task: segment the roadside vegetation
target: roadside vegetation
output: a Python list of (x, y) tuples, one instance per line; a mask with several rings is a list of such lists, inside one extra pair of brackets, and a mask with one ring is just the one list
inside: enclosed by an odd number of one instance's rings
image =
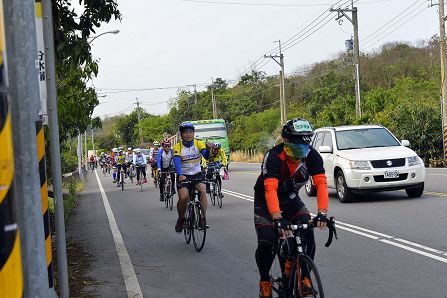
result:
[[(438, 39), (435, 35), (431, 39), (413, 44), (396, 42), (385, 44), (377, 52), (361, 55), (362, 118), (355, 118), (355, 95), (352, 62), (352, 56), (347, 53), (340, 53), (333, 59), (300, 68), (286, 77), (286, 95), (288, 102), (288, 117), (303, 117), (309, 119), (316, 128), (335, 125), (366, 124), (381, 124), (387, 127), (400, 139), (409, 139), (412, 148), (427, 161), (441, 159), (442, 153), (442, 140), (440, 94), (440, 68)], [(267, 76), (261, 71), (253, 71), (241, 76), (238, 82), (232, 84), (220, 78), (216, 79), (213, 86), (218, 108), (219, 116), (230, 123), (230, 145), (232, 150), (256, 150), (262, 152), (276, 143), (280, 131), (279, 116), (279, 95), (278, 78), (274, 76)], [(152, 115), (141, 109), (142, 120), (141, 125), (145, 139), (149, 141), (161, 139), (164, 133), (175, 134), (179, 123), (186, 120), (212, 119), (211, 92), (211, 85), (205, 90), (197, 93), (187, 90), (179, 90), (177, 97), (172, 100), (169, 112), (162, 116)], [(98, 144), (104, 148), (110, 148), (118, 144), (139, 146), (137, 113), (136, 109), (132, 113), (105, 119), (103, 123), (108, 125), (98, 132)]]

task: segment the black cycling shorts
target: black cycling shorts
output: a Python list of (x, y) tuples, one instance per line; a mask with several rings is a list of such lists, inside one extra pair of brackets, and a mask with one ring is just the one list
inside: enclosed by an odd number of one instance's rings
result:
[(182, 175), (185, 176), (187, 178), (186, 181), (181, 182), (178, 181), (178, 176), (177, 179), (177, 190), (178, 190), (185, 187), (187, 188), (189, 185), (188, 183), (184, 183), (189, 180), (202, 180), (203, 182), (203, 173), (200, 172), (200, 173), (193, 175)]

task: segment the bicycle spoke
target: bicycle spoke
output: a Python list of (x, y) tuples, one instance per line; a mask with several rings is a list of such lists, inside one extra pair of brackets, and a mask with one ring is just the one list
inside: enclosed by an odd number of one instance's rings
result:
[(195, 248), (197, 251), (201, 251), (203, 248), (205, 242), (206, 236), (206, 229), (207, 231), (206, 223), (206, 219), (203, 207), (201, 203), (197, 201), (194, 206), (195, 212), (194, 221), (193, 240)]

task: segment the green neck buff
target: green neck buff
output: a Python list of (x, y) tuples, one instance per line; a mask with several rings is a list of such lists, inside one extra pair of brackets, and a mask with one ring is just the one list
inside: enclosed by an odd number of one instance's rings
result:
[(309, 152), (310, 148), (310, 145), (306, 144), (305, 144), (284, 143), (284, 150), (287, 156), (293, 161), (297, 161), (306, 157)]

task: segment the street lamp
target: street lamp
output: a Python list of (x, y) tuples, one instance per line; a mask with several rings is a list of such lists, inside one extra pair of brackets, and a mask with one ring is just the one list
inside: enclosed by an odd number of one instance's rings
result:
[(96, 36), (90, 38), (92, 39), (88, 42), (90, 44), (97, 38), (103, 35), (108, 34), (117, 34), (121, 31), (117, 30), (114, 30), (110, 31), (104, 32)]

